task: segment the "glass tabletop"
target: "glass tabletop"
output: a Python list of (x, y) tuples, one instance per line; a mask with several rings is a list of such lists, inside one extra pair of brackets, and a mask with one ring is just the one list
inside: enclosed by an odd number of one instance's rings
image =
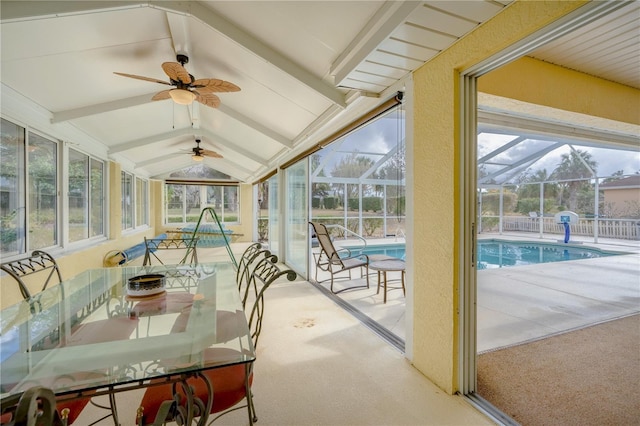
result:
[[(223, 366), (249, 362), (255, 359), (254, 350), (235, 281), (235, 270), (231, 263), (200, 264), (195, 267), (181, 266), (125, 267), (88, 270), (37, 295), (30, 301), (24, 301), (0, 311), (0, 392), (4, 396), (21, 392), (35, 385), (51, 388), (57, 395), (79, 394), (85, 391), (142, 383), (150, 379), (200, 371)], [(165, 286), (154, 294), (141, 296), (129, 289), (129, 279), (147, 274), (162, 274)]]

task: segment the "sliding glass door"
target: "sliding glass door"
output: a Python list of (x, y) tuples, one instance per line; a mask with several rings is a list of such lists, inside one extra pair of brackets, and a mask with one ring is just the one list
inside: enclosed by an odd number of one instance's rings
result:
[(306, 158), (284, 170), (285, 174), (286, 195), (284, 200), (285, 204), (286, 228), (285, 226), (286, 249), (285, 260), (288, 265), (302, 276), (307, 277), (307, 264), (309, 245), (308, 241), (309, 195), (308, 184), (309, 180), (308, 175), (308, 159)]

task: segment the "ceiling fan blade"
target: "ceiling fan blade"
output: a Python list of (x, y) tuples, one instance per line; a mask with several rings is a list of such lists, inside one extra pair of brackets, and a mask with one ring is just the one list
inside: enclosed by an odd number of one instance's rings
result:
[(205, 149), (202, 149), (201, 152), (202, 155), (213, 158), (223, 158), (223, 156), (217, 152)]
[(117, 72), (114, 72), (114, 74), (127, 77), (146, 81), (158, 83), (166, 85), (172, 85), (171, 83), (157, 79), (153, 78), (135, 75)]
[(213, 108), (217, 108), (220, 104), (220, 99), (215, 95), (211, 93), (204, 93), (202, 94), (195, 91), (193, 92), (197, 94), (195, 100), (205, 105)]
[(209, 92), (235, 92), (242, 90), (234, 84), (227, 81), (216, 79), (197, 79), (192, 83), (192, 87), (200, 91), (205, 93)]
[(170, 93), (169, 93), (171, 89), (167, 90), (166, 90), (159, 92), (152, 97), (152, 99), (153, 101), (170, 99)]
[(175, 81), (179, 81), (185, 84), (189, 84), (193, 81), (191, 77), (184, 67), (180, 64), (176, 62), (166, 62), (162, 64), (162, 68), (165, 72), (171, 79)]

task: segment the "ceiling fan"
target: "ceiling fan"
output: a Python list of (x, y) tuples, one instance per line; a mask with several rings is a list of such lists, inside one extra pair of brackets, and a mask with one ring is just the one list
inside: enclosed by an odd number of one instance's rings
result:
[(172, 86), (175, 88), (162, 91), (153, 96), (151, 100), (163, 100), (171, 98), (177, 103), (183, 105), (190, 105), (194, 100), (204, 105), (214, 108), (220, 106), (220, 99), (213, 92), (233, 92), (240, 91), (240, 88), (234, 84), (224, 80), (214, 79), (195, 79), (192, 75), (188, 73), (184, 66), (189, 60), (186, 55), (178, 54), (176, 58), (178, 62), (166, 62), (162, 64), (162, 68), (169, 78), (169, 82), (153, 78), (123, 73), (118, 72), (114, 72), (114, 74), (136, 79)]
[(224, 158), (220, 154), (214, 151), (205, 149), (200, 147), (201, 140), (196, 138), (196, 146), (192, 148), (191, 153), (192, 151), (192, 159), (195, 161), (203, 161), (205, 157), (218, 158)]

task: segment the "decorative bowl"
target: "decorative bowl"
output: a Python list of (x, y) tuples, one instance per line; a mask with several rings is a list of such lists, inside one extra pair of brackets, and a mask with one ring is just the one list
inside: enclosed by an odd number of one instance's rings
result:
[(128, 280), (127, 293), (129, 296), (138, 297), (143, 297), (156, 295), (165, 292), (165, 276), (162, 274), (146, 274), (133, 277)]

